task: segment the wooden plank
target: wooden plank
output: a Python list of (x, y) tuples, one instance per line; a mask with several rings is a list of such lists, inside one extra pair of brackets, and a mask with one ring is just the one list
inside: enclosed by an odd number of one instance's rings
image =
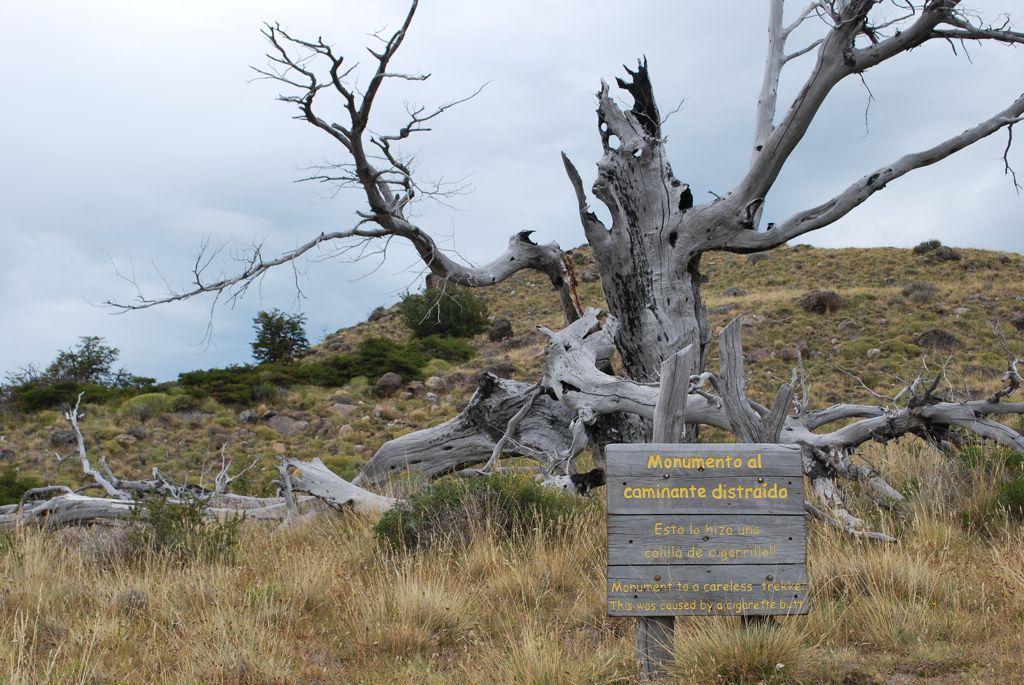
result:
[(675, 620), (674, 615), (667, 616), (641, 616), (636, 618), (636, 656), (642, 682), (649, 682), (657, 679), (663, 674), (664, 664), (670, 660), (674, 638)]
[(804, 512), (803, 476), (778, 478), (754, 476), (725, 478), (697, 481), (680, 478), (666, 478), (651, 476), (643, 478), (635, 477), (629, 480), (618, 479), (607, 482), (608, 514), (708, 514), (712, 515), (733, 514), (759, 514), (794, 515)]
[(654, 409), (652, 438), (655, 443), (674, 442), (679, 440), (686, 426), (685, 415), (690, 377), (698, 372), (700, 355), (695, 346), (691, 344), (680, 350), (662, 363), (660, 390)]
[(609, 566), (607, 587), (608, 613), (615, 616), (724, 615), (790, 615), (805, 614), (809, 610), (807, 577), (804, 565), (736, 565), (690, 566), (673, 565), (651, 566)]
[[(692, 343), (664, 361), (661, 366), (661, 382), (659, 396), (655, 406), (653, 421), (653, 439), (658, 442), (680, 440), (686, 427), (685, 416), (690, 376), (697, 372), (699, 364), (699, 354)], [(671, 649), (674, 637), (674, 616), (638, 617), (636, 629), (636, 655), (642, 682), (648, 682), (662, 675), (664, 665), (671, 657)]]
[(789, 445), (763, 444), (679, 444), (650, 443), (646, 444), (619, 444), (606, 446), (608, 480), (634, 477), (656, 473), (660, 476), (667, 472), (672, 477), (683, 476), (694, 478), (715, 478), (733, 475), (790, 476), (802, 475), (802, 461), (799, 447)]
[(777, 516), (687, 515), (608, 515), (608, 565), (721, 564), (789, 564), (804, 563), (806, 559), (805, 523), (802, 513), (798, 515)]

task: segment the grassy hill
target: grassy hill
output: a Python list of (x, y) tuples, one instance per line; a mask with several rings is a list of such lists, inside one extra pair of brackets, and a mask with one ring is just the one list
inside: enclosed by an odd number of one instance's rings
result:
[[(443, 508), (434, 524), (454, 531), (426, 548), (397, 551), (375, 539), (371, 522), (351, 516), (325, 517), (286, 529), (246, 524), (231, 554), (182, 562), (103, 529), (0, 533), (0, 683), (210, 683), (238, 685), (301, 683), (519, 683), (530, 685), (638, 682), (633, 661), (634, 622), (605, 614), (603, 497), (576, 501), (564, 518), (508, 536), (495, 523), (494, 512), (467, 508), (458, 516)], [(907, 512), (884, 512), (854, 488), (850, 508), (900, 541), (890, 545), (853, 540), (813, 521), (807, 524), (811, 614), (748, 628), (733, 618), (679, 620), (668, 683), (899, 685), (1019, 682), (1024, 668), (1024, 508), (1022, 460), (1001, 450), (971, 448), (950, 457), (916, 440), (897, 446), (867, 445), (863, 456), (909, 498)], [(793, 247), (759, 258), (715, 254), (704, 263), (707, 299), (716, 329), (738, 314), (746, 317), (745, 339), (755, 397), (790, 377), (790, 346), (801, 344), (815, 402), (872, 399), (836, 366), (855, 370), (878, 391), (917, 372), (925, 352), (931, 365), (952, 355), (947, 375), (967, 395), (991, 390), (1004, 363), (987, 322), (1010, 319), (1024, 307), (1024, 259), (1020, 256), (962, 249), (960, 260), (943, 260), (898, 249), (834, 250)], [(516, 336), (498, 344), (476, 337), (477, 357), (459, 365), (432, 360), (423, 372), (446, 381), (432, 401), (423, 392), (377, 401), (370, 390), (375, 379), (356, 378), (342, 388), (296, 387), (276, 391), (255, 406), (229, 406), (207, 399), (191, 407), (174, 388), (161, 388), (157, 398), (87, 406), (82, 425), (94, 456), (105, 455), (117, 470), (142, 474), (153, 466), (194, 479), (220, 461), (220, 447), (240, 465), (257, 456), (263, 469), (240, 484), (251, 493), (267, 490), (274, 453), (321, 458), (347, 477), (386, 439), (451, 417), (473, 390), (475, 372), (485, 366), (523, 380), (535, 380), (542, 360), (537, 324), (560, 325), (554, 294), (541, 278), (525, 275), (485, 292), (494, 315), (511, 318)], [(67, 451), (57, 410), (0, 418), (5, 459), (48, 481), (78, 483), (75, 463), (57, 466), (51, 450)], [(347, 354), (368, 338), (407, 336), (393, 310), (328, 337), (306, 363)], [(799, 303), (810, 290), (837, 290), (846, 306), (829, 314), (808, 313)], [(956, 338), (936, 356), (919, 337), (937, 328)], [(581, 283), (585, 304), (600, 306), (599, 283)], [(573, 258), (580, 276), (593, 269), (585, 249)], [(1004, 325), (1013, 346), (1022, 344), (1020, 333)]]
[[(964, 249), (957, 260), (936, 259), (934, 252), (919, 255), (907, 249), (820, 249), (797, 245), (753, 257), (713, 253), (703, 262), (706, 301), (715, 332), (736, 315), (745, 317), (744, 338), (752, 395), (763, 400), (772, 397), (779, 383), (790, 379), (796, 344), (802, 348), (813, 407), (841, 401), (873, 402), (873, 398), (839, 368), (856, 371), (867, 385), (884, 394), (893, 394), (901, 379), (912, 378), (921, 370), (921, 354), (927, 354), (931, 365), (949, 360), (949, 379), (966, 396), (977, 396), (997, 386), (1006, 361), (990, 327), (999, 320), (1010, 337), (1021, 335), (1005, 322), (1024, 309), (1024, 256)], [(181, 478), (197, 477), (219, 459), (221, 446), (239, 465), (258, 458), (260, 465), (237, 486), (254, 494), (266, 491), (277, 453), (306, 458), (317, 456), (347, 478), (386, 440), (454, 416), (473, 391), (478, 370), (488, 367), (503, 376), (532, 381), (539, 377), (544, 343), (535, 326), (561, 327), (562, 320), (556, 297), (543, 276), (525, 272), (503, 284), (478, 291), (488, 300), (492, 316), (509, 318), (516, 336), (493, 344), (483, 334), (471, 340), (477, 355), (463, 364), (432, 360), (422, 373), (446, 381), (435, 402), (426, 400), (423, 392), (378, 401), (371, 392), (376, 378), (357, 377), (344, 387), (270, 387), (259, 402), (229, 406), (214, 401), (180, 402), (173, 388), (148, 399), (93, 405), (87, 395), (83, 427), (90, 450), (126, 474), (146, 475), (154, 465)], [(58, 441), (66, 427), (58, 411), (48, 410), (25, 416), (0, 414), (0, 434), (5, 462), (51, 482), (73, 485), (78, 479), (73, 467), (58, 465), (52, 453), (72, 447)], [(330, 334), (306, 361), (322, 361), (354, 350), (361, 341), (379, 336), (405, 342), (409, 335), (392, 307), (375, 320)], [(604, 307), (600, 283), (590, 280), (594, 268), (586, 247), (573, 252), (584, 305)], [(836, 290), (846, 303), (839, 311), (819, 315), (805, 311), (799, 303), (808, 292)], [(937, 328), (956, 338), (950, 347), (934, 349), (921, 336)], [(238, 414), (247, 408), (264, 418), (274, 414), (299, 421), (243, 423)], [(289, 424), (284, 433), (270, 425)]]

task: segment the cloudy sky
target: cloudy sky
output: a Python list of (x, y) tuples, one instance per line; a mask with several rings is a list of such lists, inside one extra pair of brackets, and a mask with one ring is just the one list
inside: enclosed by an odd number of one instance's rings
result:
[[(405, 249), (393, 249), (383, 266), (312, 259), (302, 262), (297, 278), (305, 298), (296, 297), (296, 272), (282, 268), (233, 308), (214, 309), (212, 338), (204, 344), (212, 301), (207, 298), (117, 316), (102, 302), (131, 300), (136, 291), (115, 272), (132, 273), (147, 295), (188, 284), (194, 256), (204, 240), (229, 247), (210, 275), (232, 270), (231, 254), (258, 240), (267, 254), (288, 250), (321, 231), (346, 228), (361, 205), (355, 190), (332, 196), (325, 187), (295, 182), (309, 165), (340, 159), (340, 151), (318, 130), (292, 119), (291, 106), (275, 101), (278, 84), (252, 80), (251, 65), (263, 65), (262, 21), (276, 21), (299, 36), (320, 36), (357, 61), (371, 31), (400, 22), (405, 3), (388, 0), (203, 0), (38, 0), (6, 6), (0, 183), (0, 374), (30, 363), (43, 365), (82, 335), (100, 335), (122, 350), (122, 363), (134, 373), (170, 380), (180, 371), (248, 361), (252, 316), (271, 307), (306, 313), (310, 339), (354, 323), (419, 281), (414, 257)], [(413, 146), (425, 177), (468, 178), (476, 192), (457, 200), (458, 211), (424, 203), (419, 222), (472, 261), (485, 261), (523, 227), (569, 248), (583, 240), (558, 151), (566, 151), (589, 180), (601, 151), (593, 113), (598, 82), (621, 74), (621, 66), (645, 53), (663, 112), (683, 103), (666, 127), (674, 169), (702, 202), (739, 179), (746, 165), (764, 49), (766, 4), (752, 0), (510, 1), (424, 0), (395, 68), (432, 73), (427, 83), (402, 83), (377, 103), (382, 122), (394, 121), (404, 101), (435, 105), (488, 85), (479, 97), (451, 112)], [(866, 89), (857, 82), (845, 83), (834, 93), (769, 199), (768, 222), (821, 201), (870, 170), (902, 154), (934, 144), (1006, 107), (1024, 88), (1024, 52), (999, 45), (970, 47), (970, 61), (935, 43), (871, 71), (866, 80), (874, 96), (865, 130)], [(1002, 173), (1003, 134), (998, 134), (940, 164), (898, 181), (842, 221), (803, 240), (822, 246), (909, 245), (934, 237), (948, 244), (1024, 252), (1023, 200)], [(795, 91), (812, 58), (804, 58), (784, 75), (782, 102)], [(1014, 5), (1010, 0), (975, 0), (970, 4), (992, 17)], [(1011, 155), (1024, 171), (1024, 152)]]

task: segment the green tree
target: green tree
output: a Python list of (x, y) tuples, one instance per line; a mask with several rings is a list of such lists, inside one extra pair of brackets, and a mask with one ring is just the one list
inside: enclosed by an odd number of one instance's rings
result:
[(489, 323), (489, 312), (486, 300), (464, 288), (449, 287), (443, 290), (429, 290), (420, 294), (406, 293), (399, 305), (399, 312), (405, 324), (418, 339), (434, 335), (457, 337), (470, 337), (487, 330)]
[(301, 314), (287, 314), (275, 308), (272, 312), (260, 311), (253, 321), (256, 338), (251, 344), (254, 359), (261, 363), (291, 360), (307, 352), (310, 347), (304, 331), (305, 316)]
[(119, 350), (105, 344), (104, 338), (97, 336), (80, 336), (78, 347), (59, 351), (55, 359), (48, 367), (44, 374), (51, 384), (63, 381), (73, 381), (78, 383), (93, 384), (108, 387), (120, 385), (128, 376), (124, 369), (114, 370), (114, 365), (120, 354)]

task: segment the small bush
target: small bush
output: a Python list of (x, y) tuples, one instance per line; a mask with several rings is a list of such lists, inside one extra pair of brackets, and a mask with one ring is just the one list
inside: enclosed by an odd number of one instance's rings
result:
[[(431, 357), (410, 345), (402, 345), (383, 338), (369, 338), (361, 342), (356, 353), (338, 355), (317, 363), (301, 364), (289, 362), (269, 362), (257, 366), (245, 365), (183, 373), (179, 376), (178, 384), (197, 397), (211, 397), (225, 404), (245, 404), (274, 399), (278, 394), (278, 389), (299, 385), (310, 385), (322, 387), (341, 387), (358, 377), (377, 378), (388, 372), (394, 372), (409, 380), (422, 378), (421, 370)], [(453, 345), (450, 350), (458, 349)]]
[(118, 387), (114, 388), (69, 380), (56, 381), (58, 382), (34, 381), (22, 385), (4, 388), (5, 406), (16, 412), (25, 414), (74, 405), (79, 394), (84, 395), (83, 401), (94, 403), (113, 403), (135, 395), (152, 387)]
[(412, 332), (415, 337), (424, 338), (434, 335), (457, 337), (469, 337), (486, 331), (489, 325), (489, 313), (486, 301), (465, 288), (448, 288), (444, 290), (430, 290), (421, 294), (406, 293), (402, 300), (398, 305), (398, 311), (404, 323)]
[(0, 470), (0, 505), (17, 504), (27, 490), (43, 486), (43, 482), (34, 477), (20, 474), (14, 466), (8, 466)]
[(959, 452), (959, 458), (967, 466), (973, 468), (981, 467), (996, 468), (1001, 467), (1018, 475), (1024, 475), (1020, 472), (1024, 466), (1024, 455), (1009, 448), (998, 446), (970, 444), (961, 448)]
[(1018, 518), (1024, 515), (1024, 478), (1018, 475), (1003, 483), (1001, 488), (999, 500), (999, 505), (1007, 509), (1009, 513)]
[(938, 289), (933, 284), (926, 282), (917, 282), (906, 285), (902, 290), (902, 295), (915, 304), (926, 304), (934, 300), (938, 293)]
[(206, 521), (203, 514), (203, 502), (193, 499), (178, 503), (155, 498), (134, 510), (126, 537), (126, 543), (130, 558), (160, 557), (181, 564), (197, 562), (232, 562), (243, 517), (237, 517), (221, 522)]
[(8, 374), (0, 391), (1, 408), (27, 413), (73, 404), (80, 393), (86, 393), (90, 402), (117, 401), (151, 389), (156, 380), (132, 375), (122, 368), (115, 370), (114, 366), (120, 351), (104, 344), (104, 338), (94, 336), (81, 336), (78, 347), (60, 351), (44, 371), (30, 366)]
[(444, 337), (439, 335), (433, 335), (413, 341), (411, 345), (413, 348), (433, 359), (438, 359), (450, 362), (463, 362), (472, 359), (476, 352), (476, 348), (466, 340), (461, 338)]
[(450, 476), (435, 480), (423, 490), (388, 511), (374, 527), (377, 539), (393, 548), (410, 550), (429, 547), (437, 541), (453, 539), (468, 542), (475, 532), (488, 527), (507, 537), (514, 537), (535, 529), (554, 531), (565, 521), (588, 506), (589, 501), (546, 488), (528, 477), (491, 475), (486, 477), (466, 479)]
[(917, 255), (922, 255), (932, 251), (942, 246), (941, 242), (938, 240), (927, 240), (916, 245), (913, 249), (913, 253)]
[(121, 411), (124, 416), (143, 422), (162, 414), (168, 413), (174, 410), (175, 404), (175, 397), (162, 393), (145, 393), (126, 400), (121, 406)]

